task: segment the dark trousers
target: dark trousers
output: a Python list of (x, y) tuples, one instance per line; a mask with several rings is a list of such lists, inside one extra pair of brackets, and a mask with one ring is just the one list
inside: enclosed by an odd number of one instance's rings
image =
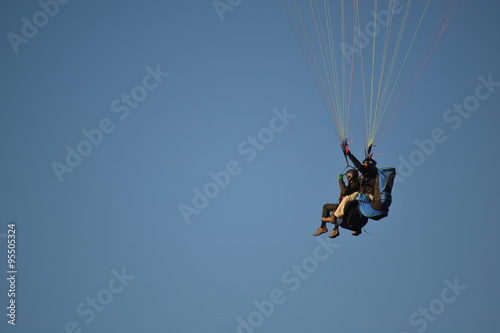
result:
[[(328, 217), (330, 216), (332, 211), (336, 210), (338, 206), (338, 204), (331, 203), (327, 203), (323, 205), (322, 216), (324, 218)], [(327, 222), (322, 221), (321, 227), (326, 227), (326, 224)]]

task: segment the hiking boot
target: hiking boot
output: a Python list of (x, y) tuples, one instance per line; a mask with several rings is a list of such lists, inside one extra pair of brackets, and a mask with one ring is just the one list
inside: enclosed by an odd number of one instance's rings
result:
[(333, 229), (331, 233), (328, 237), (330, 238), (334, 238), (338, 236), (339, 234), (339, 230), (335, 228), (336, 229)]
[(361, 234), (362, 232), (362, 230), (360, 229), (358, 230), (354, 230), (352, 233), (353, 236), (357, 236)]
[(317, 236), (322, 234), (328, 232), (328, 229), (325, 227), (319, 227), (315, 233), (314, 232), (313, 236)]
[(335, 215), (332, 214), (331, 216), (322, 218), (322, 221), (325, 222), (335, 223), (336, 222), (336, 218)]

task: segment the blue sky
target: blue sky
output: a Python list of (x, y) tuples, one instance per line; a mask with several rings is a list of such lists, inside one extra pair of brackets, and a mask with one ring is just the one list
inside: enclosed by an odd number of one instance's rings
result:
[[(401, 109), (377, 147), (379, 166), (395, 166), (399, 171), (389, 218), (368, 223), (365, 233), (355, 238), (345, 229), (336, 240), (311, 236), (319, 225), (322, 205), (338, 198), (337, 176), (345, 167), (336, 134), (323, 107), (280, 1), (220, 1), (233, 9), (219, 16), (212, 1), (6, 1), (1, 2), (2, 59), (0, 140), (1, 164), (0, 274), (1, 332), (306, 332), (497, 332), (500, 328), (496, 315), (500, 306), (497, 211), (499, 181), (495, 175), (499, 137), (500, 73), (498, 40), (500, 3), (493, 0), (468, 1), (450, 24)], [(16, 226), (16, 297), (8, 297), (7, 228), (14, 221)], [(7, 307), (11, 298), (16, 300), (16, 326), (8, 324)], [(361, 158), (363, 147), (354, 122), (352, 150)]]

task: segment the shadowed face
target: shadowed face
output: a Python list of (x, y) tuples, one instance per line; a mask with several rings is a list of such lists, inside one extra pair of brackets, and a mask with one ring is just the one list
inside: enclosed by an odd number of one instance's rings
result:
[(358, 176), (357, 171), (353, 170), (351, 170), (346, 173), (347, 181), (350, 183), (358, 178)]

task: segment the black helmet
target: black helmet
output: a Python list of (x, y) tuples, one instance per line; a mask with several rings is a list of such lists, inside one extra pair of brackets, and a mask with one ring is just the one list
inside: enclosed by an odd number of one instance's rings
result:
[(365, 162), (368, 166), (372, 167), (376, 167), (377, 163), (376, 161), (371, 158), (365, 158), (367, 159), (363, 160), (363, 165)]
[(359, 177), (358, 173), (356, 169), (349, 169), (346, 173), (347, 181), (350, 182), (353, 180), (357, 180)]

